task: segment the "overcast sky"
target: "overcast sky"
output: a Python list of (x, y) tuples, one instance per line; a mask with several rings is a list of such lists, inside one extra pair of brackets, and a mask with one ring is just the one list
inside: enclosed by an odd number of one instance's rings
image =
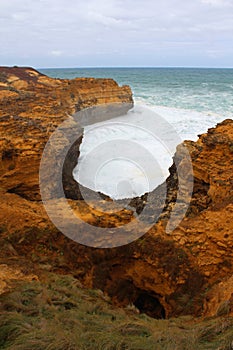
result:
[(233, 67), (233, 0), (0, 0), (0, 65), (25, 65), (39, 67), (136, 66), (197, 66), (220, 67)]

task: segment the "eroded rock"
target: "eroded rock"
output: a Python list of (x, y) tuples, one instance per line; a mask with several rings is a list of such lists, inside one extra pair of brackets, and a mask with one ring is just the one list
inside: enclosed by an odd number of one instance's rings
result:
[[(225, 312), (232, 314), (232, 292), (233, 254), (232, 250), (233, 240), (233, 183), (232, 179), (233, 165), (233, 120), (226, 120), (199, 137), (197, 142), (185, 142), (192, 160), (194, 180), (194, 188), (190, 205), (186, 215), (172, 233), (167, 234), (166, 227), (176, 202), (179, 185), (176, 168), (178, 163), (180, 174), (188, 179), (186, 159), (178, 147), (176, 156), (179, 161), (170, 168), (170, 175), (166, 183), (167, 196), (164, 209), (158, 220), (153, 222), (155, 212), (160, 204), (160, 188), (151, 194), (153, 200), (148, 209), (152, 222), (152, 227), (143, 237), (134, 242), (124, 246), (112, 249), (97, 249), (83, 246), (70, 240), (58, 231), (49, 220), (40, 199), (38, 188), (38, 167), (45, 144), (53, 131), (67, 116), (84, 107), (105, 102), (132, 102), (132, 94), (128, 87), (119, 88), (113, 80), (76, 79), (72, 81), (48, 78), (31, 69), (18, 69), (12, 70), (1, 68), (0, 73), (1, 129), (2, 133), (1, 144), (2, 165), (1, 170), (1, 209), (0, 213), (1, 225), (0, 235), (3, 248), (0, 253), (1, 261), (6, 264), (12, 256), (22, 257), (38, 265), (41, 261), (59, 273), (71, 273), (82, 281), (85, 286), (99, 288), (109, 295), (116, 304), (125, 306), (131, 304), (154, 317), (169, 317), (183, 314), (204, 315), (213, 315)], [(68, 188), (70, 205), (82, 214), (82, 220), (101, 227), (117, 227), (133, 221), (133, 210), (124, 210), (116, 215), (109, 216), (96, 209), (92, 210), (82, 201), (72, 200), (72, 188)], [(142, 208), (147, 205), (147, 197), (143, 197)], [(186, 201), (185, 195), (179, 203), (181, 207)], [(132, 203), (137, 209), (139, 204)]]

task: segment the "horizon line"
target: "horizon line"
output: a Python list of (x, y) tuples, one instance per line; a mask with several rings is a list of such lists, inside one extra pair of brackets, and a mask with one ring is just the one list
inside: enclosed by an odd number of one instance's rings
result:
[(213, 67), (207, 66), (82, 66), (78, 67), (36, 67), (36, 69), (153, 69), (151, 68), (156, 69), (187, 69), (233, 69), (233, 65), (232, 67), (223, 67), (217, 66)]

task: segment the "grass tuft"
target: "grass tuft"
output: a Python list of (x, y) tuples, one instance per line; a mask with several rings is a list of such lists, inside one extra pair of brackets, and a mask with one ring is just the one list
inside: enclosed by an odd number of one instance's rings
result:
[(130, 314), (122, 309), (115, 309), (101, 291), (84, 290), (78, 281), (70, 276), (61, 276), (50, 274), (46, 284), (38, 281), (16, 283), (13, 290), (0, 296), (0, 349), (11, 350), (158, 350), (162, 349), (171, 350), (196, 350), (209, 349), (228, 350), (233, 349), (233, 319), (226, 316), (196, 322), (190, 317), (183, 317), (167, 320), (156, 320), (144, 315)]

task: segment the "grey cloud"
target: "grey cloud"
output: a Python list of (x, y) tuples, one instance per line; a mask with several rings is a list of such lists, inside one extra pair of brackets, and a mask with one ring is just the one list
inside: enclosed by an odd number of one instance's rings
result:
[(191, 1), (177, 0), (164, 0), (163, 2), (151, 0), (85, 0), (0, 0), (0, 43), (1, 47), (0, 58), (1, 64), (21, 64), (39, 66), (59, 66), (134, 65), (144, 66), (149, 65), (179, 65), (228, 66), (232, 65), (233, 29), (233, 4), (231, 0), (195, 0)]

